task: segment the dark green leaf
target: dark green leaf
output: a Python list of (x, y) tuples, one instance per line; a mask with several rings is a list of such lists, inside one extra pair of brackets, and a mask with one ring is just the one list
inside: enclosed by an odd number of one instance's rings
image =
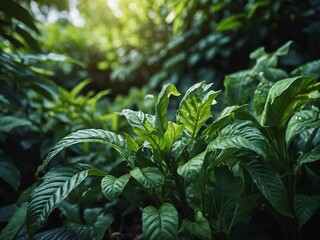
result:
[(5, 160), (5, 159), (0, 158), (0, 177), (12, 187), (16, 190), (18, 190), (20, 183), (20, 174), (19, 169), (10, 162)]
[(34, 190), (31, 194), (27, 212), (27, 228), (30, 239), (34, 234), (44, 223), (50, 214), (69, 194), (75, 188), (89, 176), (105, 176), (106, 174), (95, 168), (89, 165), (81, 164), (73, 164), (69, 165), (55, 168), (46, 174), (43, 178), (44, 180), (42, 184)]
[(299, 221), (299, 228), (301, 228), (312, 216), (317, 210), (320, 206), (320, 195), (316, 195), (312, 197), (300, 194), (298, 194), (294, 196), (294, 207), (295, 213)]
[(1, 116), (0, 119), (0, 132), (9, 132), (13, 129), (17, 127), (28, 126), (32, 125), (31, 124), (31, 122), (26, 119), (19, 118), (12, 116)]
[(142, 214), (142, 226), (143, 230), (144, 238), (150, 240), (176, 240), (178, 237), (178, 212), (172, 204), (168, 203), (164, 203), (159, 209), (157, 209), (151, 206), (144, 208)]
[(248, 162), (242, 162), (242, 164), (249, 173), (253, 181), (261, 192), (272, 206), (279, 212), (284, 215), (291, 217), (293, 216), (289, 208), (287, 194), (286, 189), (278, 173), (268, 164), (264, 161), (260, 159), (253, 159)]
[(191, 234), (199, 239), (204, 240), (211, 240), (212, 238), (212, 236), (210, 226), (208, 221), (204, 218), (202, 213), (199, 210), (196, 214), (195, 218), (195, 222), (193, 222), (188, 219), (184, 219), (182, 225), (182, 227), (185, 227), (188, 231)]
[(198, 177), (199, 174), (202, 167), (205, 156), (207, 152), (206, 151), (202, 153), (201, 153), (193, 158), (183, 165), (179, 166), (177, 170), (178, 174), (182, 176), (185, 179), (190, 182), (195, 182)]
[(130, 178), (130, 177), (129, 173), (118, 178), (114, 177), (115, 176), (108, 175), (103, 178), (101, 182), (101, 186), (103, 194), (110, 200), (112, 200), (116, 197), (121, 194), (124, 189)]
[(143, 168), (134, 168), (134, 169), (130, 171), (130, 175), (134, 178), (145, 188), (151, 188), (162, 185), (164, 182), (165, 178), (161, 171), (158, 168), (154, 167), (147, 167)]
[(26, 219), (27, 203), (24, 203), (22, 206), (17, 209), (14, 215), (10, 218), (9, 222), (6, 226), (1, 232), (0, 237), (0, 239), (7, 240), (12, 240), (16, 239), (17, 236), (21, 229), (24, 227)]

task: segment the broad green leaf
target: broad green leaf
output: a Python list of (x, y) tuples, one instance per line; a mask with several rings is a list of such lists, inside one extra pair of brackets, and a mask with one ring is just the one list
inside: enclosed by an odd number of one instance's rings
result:
[(18, 208), (17, 204), (9, 204), (11, 205), (7, 205), (0, 207), (0, 223), (8, 222), (9, 220), (14, 214)]
[(320, 128), (320, 114), (314, 110), (301, 110), (293, 115), (290, 120), (287, 127), (286, 132), (286, 141), (289, 145), (290, 144), (294, 137), (307, 129), (316, 128)]
[(116, 197), (121, 194), (124, 189), (130, 178), (130, 177), (129, 173), (118, 178), (114, 177), (115, 176), (108, 175), (103, 178), (101, 182), (101, 185), (102, 191), (106, 198), (110, 199), (108, 200), (112, 200)]
[(264, 161), (260, 159), (253, 159), (248, 162), (242, 162), (242, 164), (249, 173), (253, 181), (264, 196), (273, 207), (279, 212), (284, 215), (291, 217), (293, 216), (289, 208), (287, 194), (286, 189), (278, 173), (268, 164)]
[(250, 122), (244, 122), (240, 123), (234, 123), (229, 125), (220, 131), (219, 136), (214, 140), (208, 146), (210, 150), (221, 149), (226, 149), (235, 148), (241, 150), (250, 150), (256, 153), (261, 156), (265, 159), (267, 158), (267, 141), (258, 129)]
[(54, 168), (43, 177), (43, 181), (40, 186), (33, 190), (31, 194), (27, 211), (27, 225), (28, 235), (31, 239), (34, 234), (44, 223), (50, 214), (69, 194), (75, 188), (89, 176), (105, 176), (106, 174), (99, 170), (89, 165), (83, 164), (70, 164), (70, 165)]
[(178, 213), (176, 209), (172, 204), (168, 203), (163, 203), (159, 209), (157, 209), (151, 206), (144, 208), (142, 214), (142, 228), (144, 236), (144, 239), (153, 240), (174, 240), (178, 239)]
[(69, 147), (75, 144), (87, 142), (94, 142), (106, 144), (110, 145), (119, 152), (121, 156), (125, 159), (129, 156), (129, 151), (127, 147), (125, 139), (120, 135), (116, 134), (112, 132), (100, 129), (86, 129), (84, 130), (80, 130), (70, 134), (58, 142), (49, 152), (45, 160), (44, 161), (42, 166), (45, 167), (54, 156), (58, 153), (64, 149)]
[(210, 240), (212, 239), (212, 235), (209, 223), (203, 216), (203, 214), (199, 211), (198, 210), (195, 216), (195, 222), (193, 222), (188, 219), (184, 219), (182, 225), (182, 227), (185, 227), (188, 231), (188, 232), (194, 236), (198, 239), (205, 240)]
[(244, 105), (240, 106), (232, 106), (224, 108), (214, 122), (208, 125), (208, 126), (203, 132), (201, 137), (206, 139), (206, 142), (210, 142), (214, 140), (218, 134), (218, 131), (222, 128), (233, 122), (238, 113), (242, 112), (247, 107)]
[(301, 228), (312, 216), (317, 210), (320, 206), (320, 195), (316, 195), (312, 197), (307, 196), (302, 194), (298, 194), (294, 196), (294, 210), (299, 222), (299, 228)]
[(20, 173), (18, 168), (12, 163), (3, 158), (0, 158), (0, 177), (12, 187), (16, 190), (18, 190), (20, 183)]
[(176, 140), (180, 137), (181, 134), (184, 129), (184, 127), (185, 126), (176, 124), (173, 122), (169, 121), (168, 124), (167, 128), (164, 134), (163, 138), (165, 142), (166, 149), (169, 151), (171, 150), (172, 146)]
[(0, 239), (7, 240), (15, 240), (18, 235), (20, 231), (24, 227), (26, 219), (27, 205), (27, 203), (24, 203), (22, 206), (17, 209), (14, 215), (10, 218), (9, 222), (4, 229), (3, 228), (0, 235)]
[(213, 190), (214, 194), (214, 198), (213, 202), (215, 206), (218, 211), (218, 214), (224, 215), (228, 216), (227, 212), (234, 209), (238, 203), (239, 198), (243, 191), (244, 187), (244, 183), (242, 178), (237, 176), (237, 177), (233, 176), (232, 172), (228, 168), (224, 166), (222, 167), (218, 167), (214, 169), (214, 185), (213, 183), (214, 188)]
[(165, 145), (161, 135), (155, 128), (155, 116), (143, 113), (142, 111), (133, 111), (129, 109), (125, 109), (119, 114), (125, 116), (129, 124), (137, 135), (142, 137), (151, 144), (152, 147), (160, 151), (164, 149)]
[(221, 92), (219, 91), (216, 92), (210, 89), (212, 84), (199, 83), (192, 86), (186, 93), (182, 100), (181, 100), (179, 108), (177, 112), (177, 124), (183, 124), (187, 130), (191, 133), (192, 139), (196, 136), (200, 129), (203, 125), (211, 116), (211, 105), (215, 103), (215, 97)]
[(90, 208), (84, 210), (84, 217), (83, 215), (84, 222), (83, 224), (71, 222), (66, 225), (67, 228), (70, 229), (83, 239), (89, 239), (87, 240), (93, 239), (102, 240), (104, 237), (106, 231), (110, 226), (114, 220), (114, 217), (110, 214), (106, 214), (102, 208)]
[(319, 77), (320, 67), (320, 60), (314, 60), (316, 61), (309, 62), (300, 66), (296, 69), (292, 71), (290, 75), (293, 76), (306, 76)]
[(272, 83), (265, 83), (261, 84), (261, 82), (257, 87), (254, 93), (253, 105), (256, 115), (259, 116), (262, 114), (267, 98), (269, 91), (272, 85)]
[(261, 119), (261, 123), (263, 126), (274, 127), (277, 129), (281, 129), (285, 128), (289, 120), (295, 112), (309, 102), (315, 99), (320, 97), (319, 88), (320, 90), (320, 83), (316, 83), (316, 78), (312, 77), (293, 77), (276, 82), (271, 88), (269, 92), (265, 106), (263, 111)]
[(129, 135), (125, 133), (126, 141), (128, 148), (132, 151), (137, 152), (139, 148), (139, 146), (137, 142)]
[(145, 188), (152, 188), (157, 186), (161, 186), (164, 182), (165, 178), (161, 171), (158, 168), (154, 167), (146, 167), (144, 168), (134, 168), (134, 169), (130, 171), (130, 175), (134, 178)]
[(181, 135), (182, 135), (181, 138), (174, 142), (173, 147), (172, 145), (171, 153), (174, 158), (177, 159), (189, 145), (191, 145), (194, 141), (191, 137), (189, 133), (187, 131), (183, 131)]
[[(37, 233), (34, 237), (35, 240), (80, 240), (82, 239), (82, 235), (81, 237), (72, 231), (61, 227), (62, 228), (56, 228), (48, 230), (43, 232)], [(24, 239), (23, 239), (21, 240), (26, 240)]]
[(298, 162), (297, 168), (299, 169), (301, 166), (307, 163), (311, 163), (320, 160), (320, 145), (319, 145), (313, 149), (305, 154), (301, 155), (298, 160), (297, 162)]
[(190, 182), (194, 182), (196, 181), (198, 177), (203, 164), (203, 162), (207, 152), (205, 151), (194, 157), (186, 163), (183, 165), (179, 166), (177, 170), (178, 174), (182, 176), (185, 179)]
[(17, 127), (27, 126), (31, 126), (31, 122), (26, 119), (19, 118), (12, 116), (0, 116), (0, 132), (9, 132), (13, 129)]
[(158, 97), (155, 110), (156, 114), (155, 122), (155, 126), (161, 133), (165, 132), (168, 126), (167, 114), (168, 110), (169, 100), (170, 95), (179, 96), (180, 94), (177, 90), (175, 86), (173, 84), (169, 83), (164, 86), (163, 87)]

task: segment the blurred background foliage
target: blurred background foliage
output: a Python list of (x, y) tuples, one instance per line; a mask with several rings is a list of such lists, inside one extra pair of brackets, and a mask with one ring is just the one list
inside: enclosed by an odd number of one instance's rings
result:
[[(261, 46), (265, 46), (267, 52), (272, 52), (290, 40), (292, 44), (288, 55), (279, 57), (279, 67), (289, 71), (306, 62), (320, 58), (320, 0), (178, 0), (50, 0), (2, 0), (0, 4), (0, 187), (1, 206), (14, 203), (19, 199), (18, 204), (24, 202), (36, 178), (36, 170), (50, 147), (62, 137), (75, 130), (87, 128), (102, 128), (120, 132), (128, 127), (115, 113), (125, 108), (139, 109), (151, 113), (156, 100), (151, 94), (161, 88), (164, 83), (172, 82), (182, 93), (193, 84), (200, 81), (214, 82), (214, 89), (223, 89), (223, 78), (228, 74), (229, 84), (237, 78), (229, 74), (254, 66), (254, 60), (248, 57), (251, 52)], [(59, 161), (75, 162), (89, 162), (117, 176), (125, 166), (107, 146), (84, 145), (75, 146), (53, 161), (56, 165)], [(17, 207), (0, 208), (1, 215), (0, 224), (4, 225), (13, 214)]]

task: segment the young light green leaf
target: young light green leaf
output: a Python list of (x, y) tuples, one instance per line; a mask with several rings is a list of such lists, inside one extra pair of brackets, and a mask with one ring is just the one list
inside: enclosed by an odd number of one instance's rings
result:
[(247, 122), (235, 123), (229, 125), (220, 131), (219, 136), (215, 140), (210, 143), (208, 147), (210, 150), (219, 149), (225, 149), (234, 148), (242, 150), (250, 150), (256, 153), (266, 159), (267, 157), (266, 153), (268, 148), (267, 141), (258, 129), (250, 122), (245, 121)]
[(180, 137), (181, 134), (184, 129), (184, 127), (185, 126), (176, 124), (173, 122), (169, 121), (168, 124), (167, 128), (164, 134), (163, 138), (165, 142), (166, 149), (169, 151), (171, 150), (172, 146), (176, 140)]
[(159, 209), (157, 209), (151, 206), (144, 208), (142, 214), (142, 228), (145, 239), (152, 240), (174, 240), (178, 239), (178, 213), (176, 209), (172, 204), (168, 203), (163, 203)]
[(293, 77), (276, 82), (271, 88), (269, 92), (265, 106), (261, 118), (261, 124), (264, 126), (274, 127), (277, 129), (281, 129), (285, 128), (289, 120), (295, 112), (306, 104), (315, 99), (320, 97), (319, 88), (320, 90), (320, 83), (316, 83), (316, 78), (312, 77)]
[(9, 240), (15, 240), (20, 231), (24, 226), (25, 225), (27, 208), (27, 203), (24, 203), (22, 206), (17, 209), (14, 215), (10, 218), (9, 222), (6, 226), (1, 232), (0, 237), (0, 239)]
[(307, 129), (315, 128), (319, 128), (320, 126), (320, 113), (314, 110), (301, 110), (293, 115), (290, 120), (287, 127), (286, 132), (286, 141), (289, 145), (290, 144), (294, 137)]
[(175, 86), (173, 84), (169, 83), (169, 84), (164, 85), (158, 97), (155, 110), (156, 114), (155, 123), (155, 127), (163, 134), (166, 130), (168, 126), (167, 114), (169, 102), (169, 99), (170, 95), (179, 96), (180, 94), (177, 90)]
[(130, 177), (129, 173), (118, 178), (115, 177), (111, 175), (108, 175), (103, 178), (101, 182), (101, 185), (102, 191), (106, 198), (110, 199), (108, 200), (113, 200), (113, 199), (121, 194), (124, 189), (130, 178)]
[(320, 206), (320, 195), (316, 195), (312, 197), (307, 196), (302, 194), (298, 194), (294, 196), (294, 210), (297, 217), (299, 221), (299, 228), (301, 228), (312, 216), (317, 210)]
[(164, 149), (165, 145), (161, 135), (155, 128), (155, 116), (143, 113), (142, 111), (133, 111), (129, 109), (125, 109), (119, 114), (124, 116), (126, 116), (125, 117), (135, 133), (143, 138), (150, 143), (153, 148), (159, 150), (159, 151)]
[(114, 149), (118, 151), (123, 158), (125, 159), (131, 154), (127, 147), (125, 139), (120, 135), (116, 134), (112, 132), (100, 129), (86, 129), (84, 130), (80, 130), (70, 134), (58, 142), (49, 152), (47, 156), (42, 165), (44, 168), (54, 156), (58, 153), (64, 149), (69, 147), (75, 144), (87, 142), (94, 142), (111, 145)]
[(212, 84), (197, 83), (193, 86), (187, 91), (180, 104), (179, 108), (177, 112), (177, 120), (178, 124), (183, 124), (188, 131), (190, 132), (193, 139), (197, 134), (202, 126), (211, 116), (211, 105), (215, 103), (215, 97), (221, 92), (219, 91), (216, 92), (210, 89)]
[(99, 170), (89, 165), (83, 164), (71, 164), (65, 166), (54, 168), (43, 177), (44, 181), (40, 186), (33, 190), (31, 194), (27, 211), (27, 225), (28, 235), (30, 239), (34, 234), (44, 223), (50, 214), (69, 194), (75, 188), (89, 176), (105, 176), (106, 174)]
[(178, 174), (182, 176), (185, 179), (190, 182), (194, 182), (196, 181), (198, 177), (203, 164), (204, 159), (207, 152), (205, 152), (207, 151), (203, 152), (194, 157), (186, 163), (183, 165), (179, 166), (177, 170)]
[(12, 116), (1, 116), (0, 119), (0, 132), (9, 132), (13, 129), (17, 127), (28, 126), (32, 125), (31, 124), (31, 122), (26, 119), (19, 118)]
[(161, 186), (164, 182), (165, 178), (161, 171), (156, 167), (151, 167), (139, 168), (137, 167), (130, 171), (130, 175), (134, 178), (145, 188), (152, 188), (157, 186)]
[(203, 214), (199, 211), (198, 210), (195, 216), (195, 222), (193, 222), (188, 219), (184, 219), (182, 223), (182, 227), (185, 227), (188, 231), (188, 232), (194, 236), (198, 239), (205, 240), (210, 240), (212, 239), (212, 235), (209, 223), (203, 216)]
[(278, 173), (268, 164), (264, 161), (260, 159), (253, 159), (248, 162), (242, 162), (242, 164), (249, 173), (253, 181), (261, 192), (272, 206), (280, 213), (289, 217), (293, 216), (289, 208), (287, 194), (286, 189)]

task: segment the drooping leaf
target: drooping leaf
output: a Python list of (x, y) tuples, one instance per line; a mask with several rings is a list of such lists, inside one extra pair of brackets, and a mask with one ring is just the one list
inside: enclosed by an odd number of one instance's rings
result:
[(155, 126), (160, 132), (164, 134), (168, 126), (167, 111), (168, 111), (169, 99), (170, 95), (177, 96), (181, 95), (180, 94), (177, 90), (175, 86), (173, 84), (169, 83), (164, 86), (163, 87), (158, 97), (155, 110), (156, 110)]
[(110, 199), (108, 200), (112, 200), (116, 197), (121, 194), (124, 189), (130, 178), (130, 177), (129, 173), (118, 178), (115, 177), (111, 175), (108, 175), (103, 178), (101, 182), (101, 185), (102, 191), (106, 198)]
[(319, 128), (320, 126), (320, 114), (314, 110), (301, 110), (293, 115), (290, 120), (287, 127), (286, 132), (286, 141), (289, 145), (290, 144), (294, 137), (298, 134), (306, 130), (307, 129), (315, 128)]
[(182, 100), (181, 100), (179, 108), (177, 112), (177, 116), (176, 116), (178, 124), (183, 124), (188, 131), (190, 132), (192, 137), (195, 137), (204, 123), (211, 117), (211, 105), (215, 103), (215, 97), (221, 92), (219, 91), (216, 92), (210, 89), (212, 84), (199, 83), (192, 86), (186, 93)]
[(12, 187), (17, 191), (20, 184), (20, 173), (18, 168), (12, 163), (3, 158), (0, 157), (0, 177)]
[(33, 190), (31, 194), (27, 211), (27, 228), (30, 239), (34, 234), (44, 223), (50, 214), (69, 194), (75, 188), (89, 176), (105, 176), (106, 174), (99, 170), (89, 165), (83, 164), (72, 164), (64, 166), (55, 168), (49, 172), (43, 177), (44, 181), (42, 182), (40, 186)]
[(312, 77), (293, 77), (276, 82), (271, 88), (269, 92), (268, 96), (261, 118), (261, 124), (265, 126), (274, 127), (277, 129), (281, 129), (285, 128), (289, 120), (296, 111), (303, 106), (309, 102), (315, 99), (320, 97), (319, 88), (320, 90), (320, 83), (316, 83), (316, 78)]
[(294, 196), (294, 210), (297, 217), (299, 221), (299, 228), (301, 228), (312, 216), (317, 210), (320, 206), (320, 195), (316, 195), (311, 197), (301, 194), (298, 194)]
[(106, 130), (98, 129), (87, 129), (83, 130), (80, 130), (70, 134), (58, 142), (49, 152), (46, 158), (43, 163), (44, 168), (54, 156), (58, 153), (64, 149), (69, 147), (75, 144), (87, 142), (94, 142), (106, 144), (110, 145), (116, 150), (117, 150), (124, 159), (128, 157), (129, 153), (125, 140), (122, 136)]
[(265, 159), (267, 158), (266, 152), (268, 147), (266, 138), (262, 135), (260, 131), (250, 122), (243, 122), (241, 123), (234, 123), (229, 125), (220, 131), (219, 136), (213, 141), (209, 145), (209, 150), (220, 149), (224, 149), (235, 148), (241, 150), (250, 150), (256, 153), (261, 156)]
[(210, 240), (212, 239), (212, 235), (209, 223), (203, 216), (203, 215), (200, 211), (196, 211), (198, 212), (195, 215), (195, 222), (193, 222), (188, 219), (184, 219), (182, 225), (182, 227), (185, 227), (188, 231), (188, 232), (194, 236), (198, 239), (205, 240)]
[(14, 215), (10, 218), (9, 222), (6, 226), (1, 232), (0, 237), (0, 239), (9, 240), (15, 240), (18, 235), (21, 229), (24, 227), (26, 219), (27, 203), (24, 203), (22, 206), (17, 209)]
[(199, 154), (191, 159), (186, 163), (178, 167), (177, 171), (179, 175), (180, 175), (185, 179), (190, 182), (195, 182), (198, 177), (203, 164), (204, 159), (207, 152), (206, 151)]
[(242, 162), (242, 164), (249, 173), (253, 181), (264, 196), (273, 207), (279, 212), (284, 215), (291, 217), (293, 216), (289, 208), (287, 194), (286, 189), (278, 173), (268, 164), (264, 161), (260, 159), (253, 159), (248, 162)]
[(164, 182), (165, 178), (161, 171), (158, 168), (154, 167), (147, 167), (143, 168), (134, 168), (134, 169), (130, 171), (130, 175), (134, 178), (145, 188), (151, 188), (162, 185)]
[(159, 209), (157, 209), (151, 206), (144, 208), (142, 214), (142, 228), (145, 239), (152, 240), (174, 240), (178, 238), (178, 213), (176, 209), (172, 204), (168, 203), (163, 203)]
[(1, 116), (0, 119), (0, 132), (9, 132), (13, 129), (17, 127), (28, 126), (32, 125), (31, 124), (31, 122), (26, 119), (20, 118), (18, 118), (14, 116)]

